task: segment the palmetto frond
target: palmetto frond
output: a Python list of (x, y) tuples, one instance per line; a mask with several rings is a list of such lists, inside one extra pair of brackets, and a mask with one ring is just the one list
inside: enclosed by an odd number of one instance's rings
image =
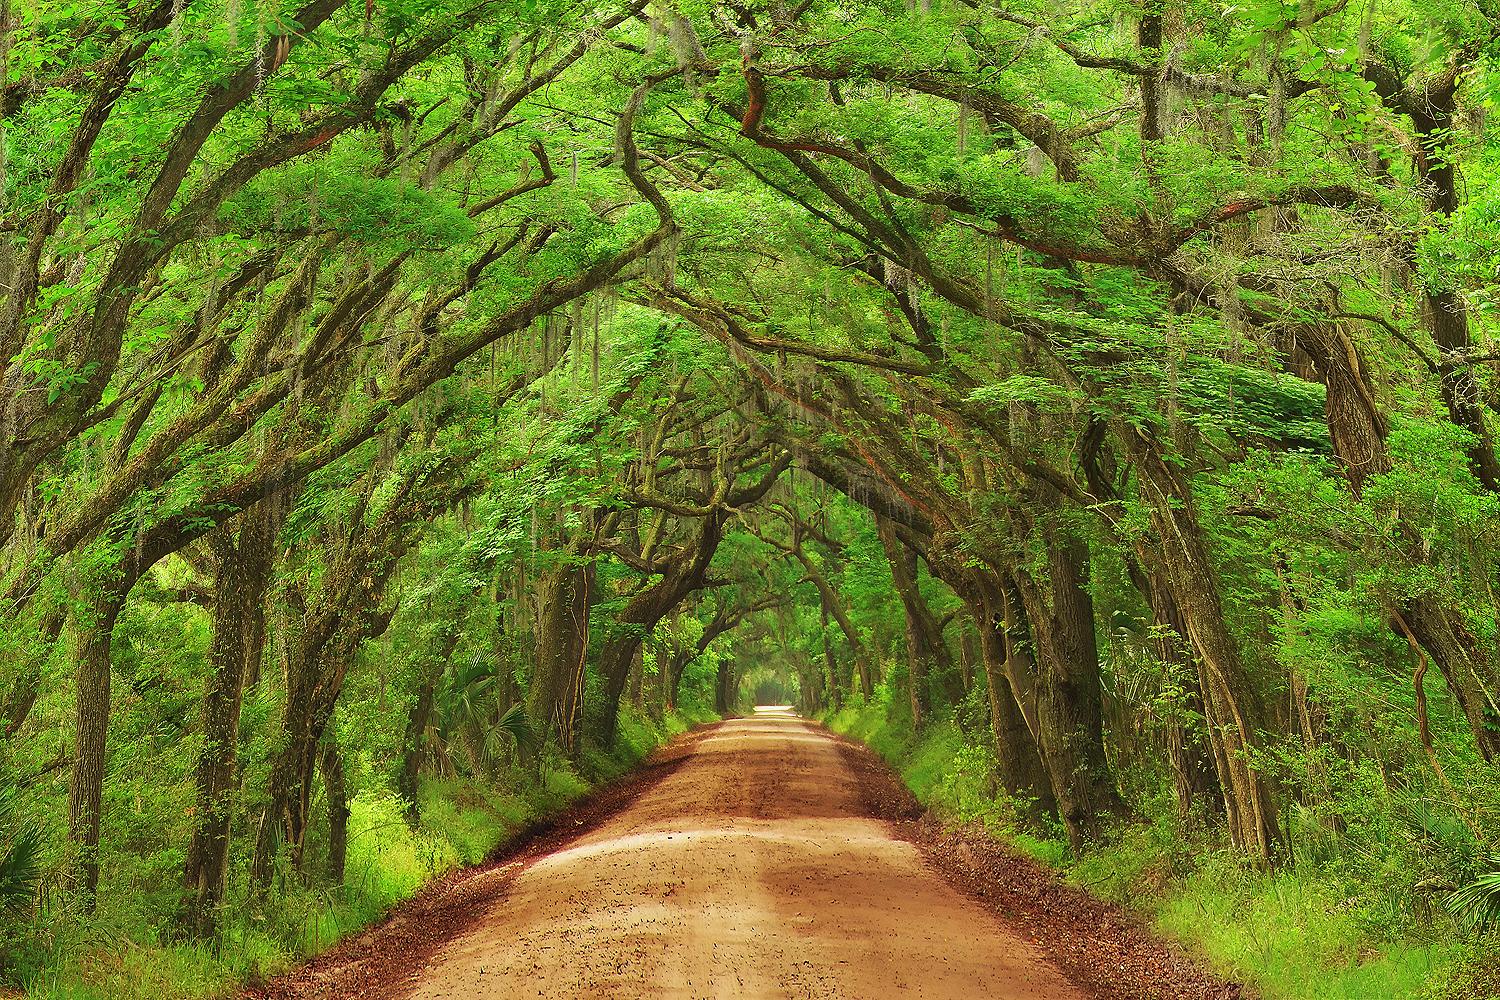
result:
[(33, 896), (41, 876), (41, 838), (39, 832), (33, 829), (23, 832), (13, 840), (4, 854), (0, 856), (0, 912), (11, 912), (24, 906)]
[(1460, 925), (1473, 930), (1481, 930), (1500, 925), (1500, 858), (1492, 858), (1492, 870), (1463, 886), (1447, 897), (1446, 904), (1449, 911)]

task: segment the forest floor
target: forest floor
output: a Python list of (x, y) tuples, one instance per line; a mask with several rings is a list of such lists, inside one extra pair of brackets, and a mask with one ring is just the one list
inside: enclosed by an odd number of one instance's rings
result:
[(1208, 975), (1142, 929), (1136, 920), (1013, 855), (959, 839), (925, 816), (899, 780), (873, 753), (787, 713), (762, 713), (692, 734), (655, 757), (639, 774), (596, 796), (508, 857), (454, 876), (397, 911), (390, 920), (314, 962), (250, 993), (261, 1000), (328, 998), (672, 997), (893, 997), (1079, 1000), (1083, 998), (1238, 998), (1239, 987)]

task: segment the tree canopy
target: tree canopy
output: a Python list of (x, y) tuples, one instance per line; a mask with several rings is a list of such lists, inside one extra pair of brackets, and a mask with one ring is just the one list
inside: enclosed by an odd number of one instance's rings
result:
[(222, 940), (316, 886), (345, 886), (353, 807), (417, 830), (455, 801), (606, 772), (650, 730), (784, 697), (809, 714), (880, 703), (914, 733), (953, 723), (981, 746), (991, 789), (1019, 830), (1052, 831), (1078, 856), (1145, 817), (1207, 832), (1253, 868), (1295, 863), (1320, 844), (1413, 912), (1444, 884), (1465, 928), (1500, 920), (1500, 894), (1478, 890), (1500, 822), (1500, 352), (1496, 348), (1500, 147), (1488, 120), (1499, 95), (1500, 9), (1489, 1), (1039, 0), (556, 2), (552, 0), (0, 0), (0, 683), (0, 805), (0, 836), (27, 883), (12, 911), (23, 978), (45, 963), (37, 922), (131, 919), (163, 936)]

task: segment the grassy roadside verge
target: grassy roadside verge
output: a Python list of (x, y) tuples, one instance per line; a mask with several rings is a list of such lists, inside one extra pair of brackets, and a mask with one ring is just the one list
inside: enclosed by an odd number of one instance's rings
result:
[(1167, 802), (1145, 808), (1151, 819), (1120, 827), (1109, 843), (1073, 859), (1060, 830), (1021, 829), (1006, 801), (995, 798), (989, 781), (993, 757), (985, 740), (968, 736), (953, 722), (933, 723), (917, 739), (911, 735), (909, 718), (881, 691), (869, 705), (850, 705), (825, 719), (833, 730), (864, 743), (890, 763), (925, 806), (954, 823), (982, 825), (991, 835), (1059, 871), (1065, 879), (1099, 896), (1143, 913), (1158, 931), (1223, 975), (1246, 983), (1267, 1000), (1376, 1000), (1380, 998), (1494, 998), (1500, 961), (1479, 942), (1461, 940), (1442, 916), (1396, 911), (1379, 886), (1353, 884), (1330, 866), (1299, 859), (1269, 874), (1244, 867), (1213, 837), (1180, 829)]
[(308, 886), (291, 873), (279, 876), (266, 901), (254, 910), (243, 902), (243, 865), (235, 874), (225, 932), (218, 948), (175, 940), (171, 928), (154, 925), (125, 906), (104, 907), (92, 918), (48, 919), (21, 948), (20, 977), (31, 1000), (199, 1000), (237, 995), (246, 983), (276, 975), (378, 921), (391, 909), (454, 868), (478, 863), (530, 823), (561, 811), (593, 789), (634, 769), (656, 748), (710, 717), (674, 713), (656, 721), (627, 709), (622, 712), (618, 740), (610, 752), (584, 749), (576, 766), (553, 759), (540, 772), (508, 768), (492, 786), (454, 779), (424, 780), (419, 797), (421, 820), (416, 830), (404, 823), (401, 800), (385, 788), (361, 791), (350, 803), (347, 875), (342, 886)]

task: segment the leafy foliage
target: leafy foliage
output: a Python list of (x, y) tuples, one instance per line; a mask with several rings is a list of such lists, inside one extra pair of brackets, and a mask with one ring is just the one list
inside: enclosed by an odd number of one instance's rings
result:
[(689, 724), (773, 696), (836, 719), (898, 760), (924, 797), (1121, 896), (1139, 896), (1171, 931), (1203, 937), (1236, 964), (1259, 945), (1190, 915), (1248, 908), (1308, 955), (1264, 975), (1269, 996), (1337, 965), (1341, 989), (1448, 975), (1416, 966), (1493, 940), (1500, 747), (1500, 372), (1495, 361), (1497, 11), (1473, 0), (1379, 4), (1027, 2), (566, 4), (561, 2), (11, 2), (0, 180), (0, 769), (17, 781), (0, 799), (0, 923), (9, 985), (61, 994), (192, 996), (224, 991), (332, 941)]

